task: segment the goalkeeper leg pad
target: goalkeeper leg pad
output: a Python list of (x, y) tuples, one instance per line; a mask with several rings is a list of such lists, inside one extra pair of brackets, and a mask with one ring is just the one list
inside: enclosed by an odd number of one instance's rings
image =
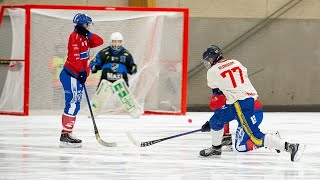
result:
[(129, 115), (133, 118), (140, 118), (138, 117), (144, 113), (144, 111), (142, 107), (141, 107), (133, 97), (131, 93), (129, 92), (128, 87), (123, 79), (119, 79), (112, 84), (113, 89), (122, 104), (129, 113)]
[[(112, 83), (104, 79), (102, 79), (98, 88), (92, 101), (91, 100), (91, 105), (94, 116), (96, 116), (100, 113), (101, 109), (107, 101), (110, 96), (111, 95), (113, 91), (112, 90)], [(87, 110), (88, 114), (90, 117), (90, 113), (88, 107)]]

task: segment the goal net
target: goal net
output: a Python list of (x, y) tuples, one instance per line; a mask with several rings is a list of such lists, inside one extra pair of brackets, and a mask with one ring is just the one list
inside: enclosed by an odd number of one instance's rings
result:
[[(123, 46), (130, 51), (138, 68), (138, 73), (129, 77), (130, 91), (138, 102), (144, 109), (146, 113), (185, 114), (186, 110), (187, 37), (188, 9), (132, 8), (84, 7), (76, 6), (52, 6), (28, 5), (20, 8), (3, 8), (3, 19), (9, 19), (1, 22), (0, 39), (8, 33), (3, 31), (4, 23), (11, 23), (12, 41), (5, 43), (12, 47), (10, 58), (0, 57), (0, 59), (8, 59), (9, 64), (1, 67), (6, 74), (5, 78), (1, 79), (2, 87), (0, 103), (0, 113), (21, 113), (25, 115), (34, 113), (63, 111), (64, 105), (64, 92), (59, 79), (59, 75), (66, 60), (68, 39), (74, 27), (72, 20), (75, 14), (80, 13), (88, 14), (93, 20), (93, 27), (90, 31), (99, 35), (104, 39), (104, 45), (90, 50), (91, 59), (102, 49), (110, 44), (109, 36), (114, 32), (121, 32), (124, 37)], [(113, 94), (102, 109), (102, 114), (119, 114), (125, 112), (117, 97)], [(101, 76), (101, 72), (94, 74), (90, 74), (86, 84), (90, 98), (93, 98), (96, 89)], [(83, 96), (80, 109), (84, 109), (87, 105), (84, 94)], [(15, 68), (9, 68), (10, 64)]]

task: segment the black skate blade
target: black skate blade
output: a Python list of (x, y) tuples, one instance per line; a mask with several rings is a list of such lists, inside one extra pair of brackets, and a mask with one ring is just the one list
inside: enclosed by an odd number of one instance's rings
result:
[(304, 144), (299, 144), (298, 150), (293, 159), (293, 162), (297, 162), (301, 157), (304, 151), (305, 151), (306, 145)]
[(60, 145), (59, 147), (62, 148), (81, 148), (82, 147), (82, 143), (74, 143), (62, 142), (61, 140)]
[(227, 146), (222, 146), (222, 151), (227, 152), (233, 152), (233, 146), (231, 145), (225, 145)]
[(217, 155), (205, 156), (198, 155), (198, 159), (199, 158), (203, 159), (201, 158), (206, 159), (204, 158), (213, 159), (217, 159), (221, 158), (221, 155)]

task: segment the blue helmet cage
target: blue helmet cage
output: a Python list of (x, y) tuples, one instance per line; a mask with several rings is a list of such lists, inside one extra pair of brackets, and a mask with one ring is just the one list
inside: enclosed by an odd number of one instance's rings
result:
[(93, 23), (92, 18), (87, 15), (86, 14), (87, 20), (87, 24), (89, 25), (93, 25)]
[(203, 54), (203, 62), (206, 68), (209, 69), (211, 68), (214, 63), (220, 60), (223, 54), (221, 50), (218, 46), (214, 45), (211, 45)]

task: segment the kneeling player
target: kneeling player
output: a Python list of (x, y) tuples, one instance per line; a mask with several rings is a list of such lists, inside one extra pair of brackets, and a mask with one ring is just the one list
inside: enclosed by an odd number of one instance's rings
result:
[(98, 53), (93, 61), (91, 61), (90, 66), (92, 73), (96, 73), (98, 70), (102, 70), (102, 75), (96, 92), (91, 105), (93, 112), (94, 116), (98, 115), (104, 105), (107, 101), (110, 95), (115, 92), (120, 101), (124, 106), (129, 113), (132, 118), (138, 118), (144, 112), (142, 108), (133, 97), (128, 90), (128, 74), (132, 75), (137, 73), (137, 66), (134, 62), (133, 58), (130, 52), (122, 46), (123, 37), (120, 32), (116, 32), (111, 34), (110, 41), (111, 39), (111, 45), (103, 49)]
[[(212, 147), (200, 151), (200, 155), (205, 157), (215, 155), (221, 155), (222, 140), (223, 132), (223, 125), (236, 118), (239, 125), (243, 130), (243, 134), (247, 135), (252, 143), (257, 147), (266, 147), (283, 151), (289, 152), (291, 156), (291, 161), (297, 161), (301, 156), (305, 148), (305, 145), (286, 142), (274, 135), (262, 133), (258, 127), (261, 122), (258, 122), (255, 113), (255, 100), (257, 99), (258, 95), (251, 83), (248, 77), (247, 70), (239, 61), (232, 59), (233, 60), (228, 60), (223, 56), (220, 48), (212, 44), (203, 54), (203, 62), (208, 70), (207, 75), (207, 83), (209, 87), (213, 89), (218, 88), (221, 90), (226, 97), (226, 105), (211, 117), (209, 123), (212, 130)], [(241, 150), (240, 146), (236, 148)]]
[[(220, 115), (218, 114), (223, 115), (224, 118), (226, 123), (223, 127), (224, 131), (221, 145), (226, 147), (225, 150), (233, 150), (232, 145), (232, 137), (230, 133), (229, 132), (229, 122), (235, 119), (235, 117), (229, 112), (230, 110), (230, 106), (226, 104), (226, 96), (217, 88), (213, 90), (213, 95), (210, 101), (210, 107), (214, 112), (215, 114)], [(235, 149), (239, 152), (246, 152), (259, 148), (261, 147), (256, 146), (250, 139), (250, 138), (245, 132), (241, 124), (238, 124), (238, 125), (235, 137)], [(256, 124), (258, 127), (261, 123), (263, 118), (263, 111), (262, 106), (259, 100), (255, 100), (254, 105), (254, 112), (256, 119)], [(208, 120), (202, 127), (202, 132), (207, 132), (211, 130), (210, 124)], [(216, 117), (212, 117), (213, 120)]]

